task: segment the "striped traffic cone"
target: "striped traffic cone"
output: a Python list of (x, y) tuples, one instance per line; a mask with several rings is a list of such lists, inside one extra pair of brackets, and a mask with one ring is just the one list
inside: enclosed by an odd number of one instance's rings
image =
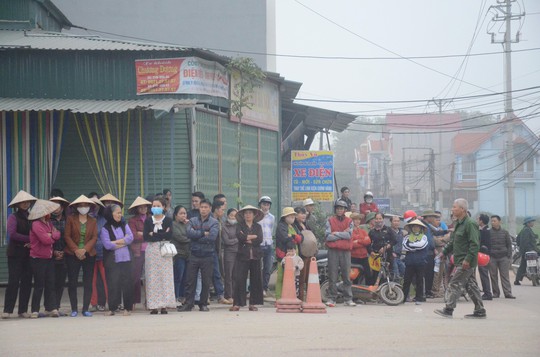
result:
[(322, 303), (319, 280), (316, 258), (312, 257), (310, 262), (308, 282), (306, 301), (302, 304), (302, 308), (304, 313), (326, 313), (326, 306)]
[(282, 294), (281, 298), (277, 300), (276, 305), (276, 312), (295, 313), (301, 312), (302, 302), (296, 296), (296, 288), (294, 272), (293, 259), (291, 256), (285, 256), (285, 263), (283, 279), (283, 287)]

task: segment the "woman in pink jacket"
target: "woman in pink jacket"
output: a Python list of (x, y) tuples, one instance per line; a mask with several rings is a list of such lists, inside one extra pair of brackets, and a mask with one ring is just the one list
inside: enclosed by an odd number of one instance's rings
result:
[(55, 286), (55, 269), (53, 257), (53, 244), (59, 239), (61, 234), (54, 226), (50, 220), (50, 214), (59, 208), (59, 204), (52, 202), (38, 199), (29, 215), (29, 220), (33, 220), (32, 227), (30, 233), (30, 252), (31, 264), (34, 280), (34, 288), (31, 306), (31, 318), (39, 318), (39, 314), (41, 298), (45, 290), (44, 304), (46, 316), (59, 317), (59, 313), (56, 307)]

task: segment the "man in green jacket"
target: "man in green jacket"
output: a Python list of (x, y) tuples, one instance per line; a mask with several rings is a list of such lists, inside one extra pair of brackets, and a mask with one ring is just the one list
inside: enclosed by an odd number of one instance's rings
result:
[(453, 253), (455, 270), (452, 275), (445, 296), (446, 308), (433, 311), (444, 317), (451, 318), (456, 305), (464, 287), (472, 300), (475, 306), (473, 314), (465, 315), (465, 318), (486, 318), (486, 311), (483, 304), (480, 291), (475, 276), (475, 269), (477, 265), (479, 246), (479, 229), (477, 223), (467, 215), (468, 203), (465, 199), (459, 198), (454, 201), (452, 208), (452, 214), (455, 220), (455, 226), (449, 243), (438, 256), (442, 257)]
[(526, 270), (527, 264), (526, 257), (525, 253), (529, 251), (540, 251), (537, 247), (537, 243), (538, 235), (535, 234), (532, 229), (535, 223), (536, 219), (533, 217), (526, 217), (524, 221), (524, 226), (522, 230), (518, 235), (517, 241), (518, 241), (519, 250), (521, 255), (521, 262), (516, 275), (516, 279), (513, 285), (521, 285), (520, 283), (523, 278), (526, 274)]

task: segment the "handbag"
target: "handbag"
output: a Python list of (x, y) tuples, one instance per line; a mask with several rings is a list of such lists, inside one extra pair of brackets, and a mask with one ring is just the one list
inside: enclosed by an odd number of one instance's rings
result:
[(167, 241), (163, 242), (160, 242), (160, 252), (162, 257), (173, 257), (177, 254), (177, 250), (174, 244), (171, 243)]

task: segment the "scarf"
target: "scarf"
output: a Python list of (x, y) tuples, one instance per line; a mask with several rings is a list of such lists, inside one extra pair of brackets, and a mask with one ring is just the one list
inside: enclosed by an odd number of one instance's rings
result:
[(152, 221), (154, 225), (154, 229), (153, 230), (154, 233), (158, 233), (158, 231), (163, 229), (162, 224), (165, 217), (164, 215), (160, 220), (158, 220), (154, 217), (156, 216), (152, 216)]

